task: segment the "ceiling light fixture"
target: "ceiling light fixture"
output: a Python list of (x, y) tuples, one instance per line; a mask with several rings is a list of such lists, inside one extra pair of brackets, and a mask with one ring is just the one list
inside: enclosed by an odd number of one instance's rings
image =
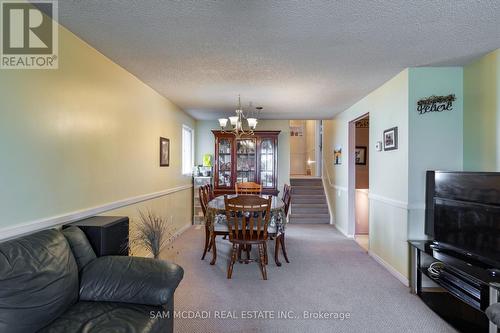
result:
[[(228, 118), (222, 118), (218, 119), (222, 132), (235, 134), (234, 135), (238, 138), (245, 135), (253, 135), (258, 123), (258, 119), (255, 117), (249, 117), (245, 116), (244, 112), (241, 106), (241, 99), (239, 94), (238, 96), (238, 106), (236, 110), (235, 109), (236, 114), (235, 116), (231, 116)], [(263, 108), (261, 107), (257, 107), (257, 117)], [(243, 123), (245, 119), (248, 127), (245, 131)], [(229, 121), (230, 128), (227, 129)]]

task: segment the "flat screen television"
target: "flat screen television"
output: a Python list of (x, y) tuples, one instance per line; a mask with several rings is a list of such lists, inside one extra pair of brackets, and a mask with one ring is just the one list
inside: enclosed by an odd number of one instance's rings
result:
[(452, 250), (492, 267), (500, 268), (500, 173), (428, 171), (427, 176), (426, 221), (426, 232), (431, 236), (439, 247)]

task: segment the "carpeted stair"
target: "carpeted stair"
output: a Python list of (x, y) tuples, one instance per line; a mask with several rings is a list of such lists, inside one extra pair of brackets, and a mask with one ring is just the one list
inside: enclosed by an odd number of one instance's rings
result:
[(290, 223), (313, 223), (330, 224), (330, 216), (322, 181), (321, 178), (291, 178), (292, 195), (290, 213)]

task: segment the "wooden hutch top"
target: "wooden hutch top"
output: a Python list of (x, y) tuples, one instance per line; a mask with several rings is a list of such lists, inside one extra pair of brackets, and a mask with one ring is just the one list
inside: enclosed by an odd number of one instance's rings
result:
[(212, 130), (215, 137), (215, 157), (214, 190), (216, 195), (235, 193), (235, 183), (249, 181), (258, 183), (263, 185), (263, 193), (277, 195), (279, 191), (277, 187), (278, 183), (278, 142), (279, 130), (265, 131), (254, 131), (252, 135), (243, 135), (238, 138), (232, 133), (218, 130)]

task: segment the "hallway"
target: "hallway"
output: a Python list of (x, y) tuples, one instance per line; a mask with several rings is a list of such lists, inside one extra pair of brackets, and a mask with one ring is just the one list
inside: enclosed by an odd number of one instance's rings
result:
[[(215, 266), (209, 265), (209, 259), (200, 261), (203, 228), (193, 226), (175, 241), (171, 257), (185, 269), (185, 276), (175, 294), (175, 311), (205, 311), (211, 318), (201, 319), (175, 319), (175, 332), (333, 332), (454, 332), (451, 328), (387, 271), (370, 257), (352, 240), (345, 238), (331, 225), (297, 224), (287, 227), (287, 248), (291, 262), (279, 268), (272, 263), (268, 265), (268, 281), (262, 280), (256, 263), (235, 265), (232, 281), (225, 278), (230, 243), (218, 237), (218, 259)], [(279, 311), (292, 311), (298, 319), (241, 319), (241, 312), (254, 310), (267, 311), (275, 314)], [(336, 313), (345, 315), (345, 319), (303, 319), (304, 311)], [(239, 316), (239, 320), (214, 318), (216, 311), (225, 311)], [(269, 246), (270, 254), (275, 246)]]

